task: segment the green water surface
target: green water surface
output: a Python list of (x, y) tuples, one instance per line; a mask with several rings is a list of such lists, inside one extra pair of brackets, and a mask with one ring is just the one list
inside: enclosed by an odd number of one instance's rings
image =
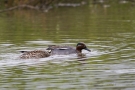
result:
[[(101, 4), (103, 3), (95, 4), (91, 3), (89, 4), (77, 7), (61, 7), (52, 9), (47, 12), (38, 11), (32, 10), (19, 9), (7, 12), (0, 13), (0, 89), (3, 90), (134, 90), (135, 88), (135, 55), (134, 57), (135, 48), (134, 44), (135, 40), (135, 6), (130, 2), (121, 3), (119, 2), (112, 3)], [(20, 55), (19, 50), (30, 50), (46, 48), (51, 44), (57, 44), (61, 45), (66, 44), (74, 46), (79, 42), (83, 42), (93, 51), (89, 53), (87, 52), (86, 58), (80, 61), (76, 57), (74, 58), (71, 56), (67, 56), (60, 58), (60, 56), (55, 56), (51, 58), (47, 58), (36, 60), (21, 60), (16, 58)]]

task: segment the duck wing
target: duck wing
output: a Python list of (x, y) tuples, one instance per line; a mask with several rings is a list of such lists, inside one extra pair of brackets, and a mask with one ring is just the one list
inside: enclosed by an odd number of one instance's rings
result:
[(64, 45), (66, 46), (53, 45), (49, 45), (47, 49), (45, 50), (52, 50), (57, 49), (61, 50), (74, 49), (72, 46), (68, 46)]
[(51, 50), (51, 55), (66, 55), (76, 53), (76, 49), (74, 47), (65, 45), (65, 46), (51, 45), (50, 44), (46, 50)]

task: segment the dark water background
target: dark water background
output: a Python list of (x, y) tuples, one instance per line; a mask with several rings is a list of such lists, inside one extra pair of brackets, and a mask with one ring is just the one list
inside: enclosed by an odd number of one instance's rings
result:
[[(135, 42), (135, 7), (132, 3), (127, 1), (128, 2), (122, 2), (107, 4), (93, 4), (76, 7), (68, 7), (56, 8), (51, 10), (47, 13), (33, 10), (14, 10), (9, 12), (1, 13), (0, 16), (0, 89), (3, 90), (66, 90), (135, 90), (135, 56), (134, 52), (135, 52), (134, 46)], [(36, 60), (22, 60), (18, 59), (20, 49), (21, 50), (26, 50), (45, 49), (48, 45), (52, 44), (65, 45), (65, 44), (75, 46), (79, 42), (85, 42), (88, 48), (92, 49), (92, 52), (82, 51), (86, 54), (86, 58), (81, 60), (76, 57), (76, 55), (58, 56), (53, 56)]]

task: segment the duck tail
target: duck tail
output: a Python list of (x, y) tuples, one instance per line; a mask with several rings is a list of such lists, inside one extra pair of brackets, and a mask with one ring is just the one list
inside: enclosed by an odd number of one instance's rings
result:
[(18, 51), (22, 53), (28, 52), (29, 51)]

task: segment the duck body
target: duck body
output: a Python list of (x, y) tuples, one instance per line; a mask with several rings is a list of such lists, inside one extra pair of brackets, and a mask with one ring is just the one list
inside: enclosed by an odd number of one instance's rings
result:
[(51, 50), (51, 55), (66, 55), (76, 53), (76, 52), (75, 48), (68, 46), (56, 46), (52, 45), (54, 46), (48, 48), (47, 50)]
[(76, 48), (71, 46), (65, 46), (53, 45), (49, 45), (47, 49), (45, 50), (41, 50), (27, 51), (19, 51), (23, 53), (20, 57), (22, 59), (36, 59), (48, 57), (51, 55), (62, 55), (77, 54), (78, 56), (82, 56), (83, 55), (82, 52), (83, 49), (89, 51), (89, 52), (92, 51), (88, 49), (84, 43), (78, 43), (76, 46)]
[(49, 57), (50, 55), (51, 54), (47, 51), (37, 50), (33, 50), (35, 51), (21, 51), (23, 54), (19, 57), (22, 59), (35, 59)]
[(79, 43), (75, 46), (77, 47), (75, 48), (71, 46), (62, 46), (52, 45), (48, 46), (47, 50), (51, 50), (51, 55), (62, 55), (75, 54), (75, 53), (79, 55), (80, 54), (82, 54), (82, 49), (84, 49), (88, 51), (90, 51), (86, 46), (84, 43)]

